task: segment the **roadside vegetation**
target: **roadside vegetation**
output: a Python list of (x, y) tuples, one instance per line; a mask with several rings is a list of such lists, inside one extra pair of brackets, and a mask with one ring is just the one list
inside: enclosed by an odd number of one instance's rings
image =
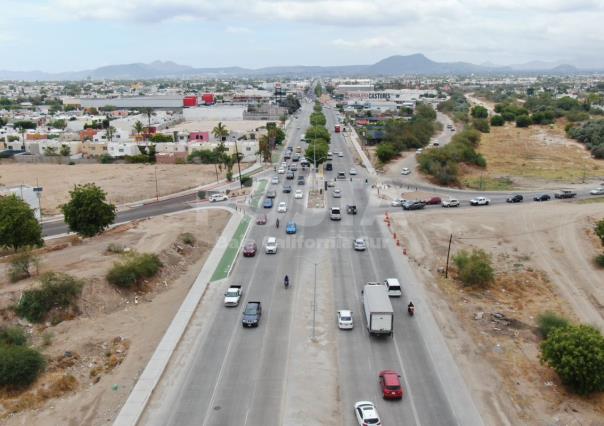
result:
[(115, 263), (106, 276), (108, 282), (120, 288), (131, 289), (140, 287), (144, 279), (152, 278), (158, 273), (163, 265), (158, 256), (154, 254), (146, 253), (141, 254), (137, 253), (128, 253), (124, 261)]
[(20, 327), (0, 328), (0, 386), (6, 390), (11, 390), (23, 388), (32, 384), (44, 370), (46, 363), (44, 356), (37, 350), (27, 345), (27, 338), (23, 330)]
[[(594, 228), (594, 231), (596, 235), (600, 240), (603, 246), (604, 246), (604, 219), (600, 219), (596, 224)], [(604, 268), (604, 252), (601, 253), (594, 258), (594, 263), (601, 268)]]
[(452, 259), (458, 271), (458, 278), (464, 285), (484, 287), (494, 281), (494, 271), (490, 256), (483, 250), (479, 249), (475, 249), (470, 252), (462, 250), (455, 254)]
[(312, 164), (316, 163), (318, 165), (326, 161), (331, 137), (328, 129), (325, 127), (327, 122), (326, 118), (322, 111), (322, 107), (319, 101), (316, 101), (311, 115), (309, 120), (310, 126), (305, 133), (305, 139), (308, 143), (305, 153), (306, 159)]
[(31, 247), (38, 247), (43, 245), (42, 234), (42, 229), (33, 212), (29, 205), (15, 195), (0, 197), (0, 247), (11, 249), (16, 251), (22, 248)]
[(29, 250), (23, 250), (14, 255), (11, 259), (8, 271), (9, 279), (11, 283), (14, 283), (32, 276), (31, 268), (35, 267), (37, 272), (39, 264), (39, 258)]
[(454, 121), (466, 123), (469, 121), (468, 117), (468, 113), (470, 109), (470, 105), (463, 93), (458, 91), (452, 91), (450, 95), (449, 99), (445, 101), (438, 104), (437, 110), (440, 112), (451, 115)]
[(92, 183), (81, 185), (77, 185), (74, 189), (70, 191), (70, 201), (61, 207), (64, 217), (65, 222), (71, 231), (85, 237), (92, 237), (102, 232), (114, 222), (116, 215), (116, 206), (106, 201), (106, 194), (104, 190)]
[(578, 126), (569, 126), (567, 129), (567, 135), (572, 138), (584, 144), (594, 157), (600, 159), (604, 159), (604, 122), (603, 118), (598, 120), (590, 120)]

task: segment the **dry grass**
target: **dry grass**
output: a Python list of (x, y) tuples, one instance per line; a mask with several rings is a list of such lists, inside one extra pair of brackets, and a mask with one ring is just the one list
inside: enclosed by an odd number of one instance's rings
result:
[[(524, 179), (547, 180), (563, 183), (579, 183), (585, 179), (604, 177), (604, 160), (594, 160), (583, 146), (565, 137), (562, 121), (552, 126), (532, 126), (528, 128), (516, 128), (512, 123), (502, 127), (491, 127), (491, 133), (482, 135), (479, 151), (485, 158), (487, 162), (486, 172), (483, 171), (483, 181), (489, 182), (506, 176), (515, 182), (518, 178)], [(481, 170), (470, 170), (464, 175), (463, 180), (471, 184), (480, 179)], [(491, 189), (486, 186), (482, 189)]]

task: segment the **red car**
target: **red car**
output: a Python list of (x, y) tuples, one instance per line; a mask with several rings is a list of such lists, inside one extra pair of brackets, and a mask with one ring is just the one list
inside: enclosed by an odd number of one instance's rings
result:
[(384, 399), (401, 399), (403, 396), (403, 390), (400, 381), (400, 375), (396, 371), (390, 370), (384, 370), (379, 373), (379, 381), (383, 396)]
[(433, 197), (425, 201), (426, 204), (431, 205), (440, 205), (442, 201), (440, 197)]
[(251, 257), (255, 256), (257, 250), (257, 246), (255, 242), (253, 241), (249, 241), (247, 242), (246, 242), (243, 249), (243, 253), (244, 257)]
[(256, 220), (256, 224), (261, 225), (263, 225), (267, 223), (267, 217), (265, 214), (261, 214), (259, 215), (258, 215)]

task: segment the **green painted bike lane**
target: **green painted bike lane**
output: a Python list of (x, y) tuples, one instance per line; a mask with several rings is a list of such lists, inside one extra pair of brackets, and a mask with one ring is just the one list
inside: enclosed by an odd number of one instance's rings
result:
[(242, 242), (243, 237), (247, 230), (250, 220), (250, 216), (245, 216), (241, 221), (219, 263), (210, 281), (212, 282), (227, 278), (231, 269), (232, 265), (235, 260)]

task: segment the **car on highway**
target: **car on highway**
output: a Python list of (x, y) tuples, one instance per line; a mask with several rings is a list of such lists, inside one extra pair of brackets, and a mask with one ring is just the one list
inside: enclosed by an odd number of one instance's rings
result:
[(572, 191), (573, 190), (566, 190), (562, 189), (564, 190), (560, 190), (554, 194), (554, 198), (559, 199), (567, 199), (576, 197), (577, 193)]
[(297, 230), (297, 226), (295, 222), (293, 221), (289, 221), (287, 224), (286, 229), (286, 233), (289, 234), (296, 234)]
[(549, 201), (551, 198), (551, 196), (547, 194), (539, 194), (533, 197), (534, 202), (535, 201), (538, 202)]
[(337, 174), (336, 179), (339, 180), (346, 180), (346, 176), (345, 172), (341, 171), (340, 170)]
[(332, 180), (328, 180), (327, 183), (327, 187), (335, 187), (335, 182)]
[(506, 202), (509, 203), (518, 203), (523, 201), (523, 196), (520, 194), (515, 194), (506, 198)]
[(324, 170), (327, 171), (332, 171), (333, 169), (333, 165), (330, 163), (326, 163), (324, 167)]
[(279, 182), (279, 177), (277, 176), (273, 176), (271, 179), (271, 184), (278, 184)]
[(269, 198), (275, 198), (276, 196), (276, 191), (274, 190), (268, 190), (266, 194), (266, 197)]
[(364, 240), (360, 238), (356, 238), (353, 243), (353, 247), (355, 251), (365, 251), (367, 247), (367, 246)]
[(490, 199), (487, 198), (482, 196), (480, 196), (470, 200), (470, 204), (473, 206), (485, 206), (490, 204)]
[(218, 194), (214, 194), (210, 195), (209, 200), (209, 202), (216, 202), (228, 200), (228, 196), (226, 194), (222, 193), (216, 193)]
[(276, 254), (278, 248), (277, 241), (275, 237), (268, 237), (265, 244), (265, 254)]
[(369, 401), (359, 401), (354, 404), (354, 408), (357, 420), (360, 426), (381, 426), (381, 420), (375, 406), (376, 405)]
[(450, 199), (442, 200), (441, 205), (444, 208), (460, 207), (460, 202), (458, 199), (452, 198), (448, 198)]
[(292, 164), (289, 166), (289, 170), (293, 171), (297, 171), (298, 167), (297, 168), (297, 164)]
[(391, 206), (396, 207), (401, 207), (407, 200), (400, 198), (395, 198), (397, 199), (393, 199), (391, 203)]
[(246, 242), (243, 248), (243, 256), (246, 257), (254, 257), (256, 254), (257, 250), (257, 246), (255, 241), (250, 241)]
[(597, 188), (590, 190), (590, 195), (604, 195), (604, 187), (601, 187)]
[(291, 180), (293, 180), (295, 176), (294, 172), (290, 170), (286, 174), (286, 179)]
[(403, 390), (400, 381), (400, 375), (396, 371), (390, 370), (384, 370), (379, 373), (378, 379), (384, 400), (385, 399), (401, 399), (403, 396)]
[(300, 185), (305, 185), (305, 180), (304, 176), (300, 175), (301, 176), (298, 176), (297, 184)]
[(297, 199), (301, 199), (303, 198), (303, 194), (304, 194), (302, 190), (296, 190), (294, 194), (294, 198)]
[(264, 208), (272, 208), (273, 206), (273, 202), (271, 198), (265, 198), (263, 205)]
[(292, 192), (292, 188), (291, 185), (287, 184), (289, 185), (284, 185), (282, 191), (284, 193), (290, 193)]
[(432, 197), (424, 201), (427, 205), (440, 205), (442, 202), (441, 198), (434, 196), (436, 197)]
[(258, 327), (259, 323), (262, 313), (261, 302), (257, 301), (249, 301), (246, 306), (243, 315), (242, 323), (243, 327)]
[(352, 311), (348, 310), (338, 310), (337, 313), (337, 317), (338, 327), (341, 329), (353, 329), (353, 322)]
[(330, 219), (336, 221), (342, 220), (341, 219), (341, 209), (338, 207), (331, 207), (330, 212)]
[(265, 225), (267, 222), (267, 218), (266, 214), (259, 214), (256, 219), (256, 224), (259, 225)]
[(287, 211), (287, 203), (285, 202), (280, 202), (277, 209), (278, 213), (286, 213)]
[(349, 175), (353, 176), (358, 174), (357, 173), (357, 172), (355, 168), (351, 168), (349, 171)]
[(340, 151), (339, 153), (338, 151), (338, 157), (340, 158), (344, 157), (344, 153)]
[(285, 168), (281, 167), (277, 170), (278, 175), (279, 174), (284, 174), (285, 172)]
[(408, 201), (407, 201), (402, 204), (402, 208), (405, 210), (417, 210), (422, 209), (425, 207), (426, 203), (422, 201), (410, 200)]
[(341, 198), (341, 190), (338, 188), (334, 188), (332, 192), (333, 199), (334, 198)]
[(409, 175), (411, 173), (410, 169), (405, 167), (401, 171), (401, 175)]

